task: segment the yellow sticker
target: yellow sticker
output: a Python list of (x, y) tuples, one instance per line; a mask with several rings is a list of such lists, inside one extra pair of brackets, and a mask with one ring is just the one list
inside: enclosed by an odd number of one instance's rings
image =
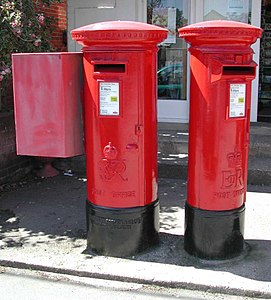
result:
[(111, 96), (111, 102), (118, 102), (118, 97), (115, 96)]
[(244, 98), (243, 97), (239, 97), (238, 99), (238, 103), (244, 103)]

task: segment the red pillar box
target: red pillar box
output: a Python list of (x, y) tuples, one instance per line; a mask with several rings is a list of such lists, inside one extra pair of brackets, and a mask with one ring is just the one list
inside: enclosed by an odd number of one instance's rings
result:
[(179, 29), (179, 33), (191, 46), (189, 50), (191, 55), (190, 65), (191, 71), (190, 104), (188, 190), (188, 197), (186, 205), (185, 236), (185, 250), (195, 256), (207, 259), (226, 259), (237, 255), (242, 252), (244, 244), (243, 240), (245, 201), (247, 185), (251, 90), (251, 81), (255, 78), (256, 70), (256, 65), (252, 58), (253, 52), (250, 46), (262, 35), (262, 29), (238, 22), (226, 21), (209, 21), (191, 25)]
[(157, 196), (157, 136), (156, 105), (156, 66), (157, 44), (165, 39), (167, 35), (167, 30), (155, 26), (136, 22), (115, 21), (93, 24), (76, 29), (71, 32), (73, 39), (83, 45), (84, 87), (84, 110), (87, 176), (87, 194), (88, 246), (94, 251), (101, 254), (115, 256), (130, 256), (153, 245), (158, 241), (159, 219), (159, 208)]
[(82, 57), (82, 53), (68, 53), (24, 53), (12, 55), (14, 101), (16, 134), (17, 154), (44, 157), (69, 157), (79, 155), (84, 153), (83, 148), (81, 113), (81, 97)]

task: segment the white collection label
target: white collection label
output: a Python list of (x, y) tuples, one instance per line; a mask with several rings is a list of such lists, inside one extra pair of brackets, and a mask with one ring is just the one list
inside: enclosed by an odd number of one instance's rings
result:
[(107, 116), (119, 116), (120, 112), (119, 97), (119, 83), (117, 82), (100, 82), (99, 87), (99, 97), (100, 111), (100, 115)]
[(230, 99), (229, 112), (229, 116), (230, 118), (239, 117), (244, 117), (245, 115), (246, 92), (246, 84), (230, 84)]

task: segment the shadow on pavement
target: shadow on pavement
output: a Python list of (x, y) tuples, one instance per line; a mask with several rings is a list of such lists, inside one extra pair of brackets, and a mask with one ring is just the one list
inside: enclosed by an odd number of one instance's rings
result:
[(0, 197), (0, 250), (5, 247), (40, 246), (44, 244), (48, 246), (52, 243), (67, 242), (75, 242), (79, 239), (84, 239), (86, 235), (85, 206), (86, 192), (86, 184), (83, 178), (79, 178), (59, 176), (59, 177), (41, 180), (39, 179), (35, 180), (28, 185), (13, 191), (5, 193)]
[(134, 260), (144, 261), (188, 267), (193, 267), (199, 269), (204, 269), (216, 271), (227, 272), (247, 278), (259, 281), (263, 281), (270, 282), (271, 280), (270, 266), (271, 256), (271, 241), (267, 240), (245, 240), (245, 250), (240, 256), (227, 260), (203, 260), (189, 255), (184, 249), (184, 239), (183, 235), (176, 235), (165, 233), (160, 233), (160, 245), (149, 252), (136, 256)]
[[(84, 177), (57, 176), (59, 177), (42, 180), (35, 180), (22, 188), (4, 193), (0, 197), (0, 254), (7, 249), (33, 247), (33, 251), (37, 249), (54, 253), (58, 252), (72, 253), (74, 248), (78, 248), (82, 254), (86, 247), (86, 226), (85, 213), (86, 183)], [(159, 183), (159, 197), (161, 206), (160, 221), (160, 245), (143, 254), (135, 256), (133, 260), (192, 267), (232, 273), (247, 278), (263, 281), (271, 281), (270, 263), (271, 259), (271, 241), (254, 239), (246, 240), (246, 249), (240, 257), (224, 261), (204, 261), (188, 255), (183, 248), (184, 216), (184, 206), (186, 198), (186, 182), (181, 180), (161, 179)]]

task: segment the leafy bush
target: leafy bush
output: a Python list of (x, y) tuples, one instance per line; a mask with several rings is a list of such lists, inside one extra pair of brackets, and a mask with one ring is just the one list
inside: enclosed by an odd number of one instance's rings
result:
[(51, 34), (53, 30), (56, 19), (55, 18), (46, 16), (46, 11), (51, 4), (62, 2), (62, 0), (0, 0), (0, 80), (1, 94), (3, 99), (8, 94), (12, 76), (11, 59), (11, 53), (32, 52), (42, 52), (53, 51), (50, 41)]

